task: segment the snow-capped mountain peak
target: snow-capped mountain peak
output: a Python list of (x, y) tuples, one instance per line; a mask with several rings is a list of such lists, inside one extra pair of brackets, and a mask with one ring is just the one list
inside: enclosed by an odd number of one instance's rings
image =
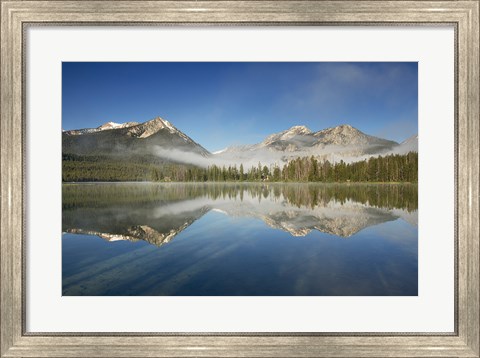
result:
[(140, 124), (137, 122), (130, 122), (122, 123), (108, 122), (96, 128), (98, 130), (105, 130), (122, 128), (126, 128)]
[(283, 141), (291, 139), (297, 136), (301, 136), (308, 135), (312, 133), (312, 131), (305, 126), (301, 125), (297, 125), (299, 126), (294, 126), (288, 129), (281, 132), (270, 135), (261, 143), (264, 145), (268, 145), (274, 142), (279, 141)]
[(182, 137), (187, 142), (189, 138), (175, 127), (168, 121), (160, 117), (157, 117), (149, 121), (143, 123), (133, 122), (120, 123), (110, 122), (105, 123), (95, 128), (88, 128), (75, 130), (63, 131), (64, 134), (69, 135), (80, 135), (115, 129), (127, 129), (126, 133), (128, 136), (140, 138), (146, 138), (156, 133), (162, 129), (166, 129), (173, 134), (177, 134)]
[(314, 133), (313, 135), (324, 145), (360, 146), (368, 146), (372, 145), (391, 146), (398, 145), (398, 143), (380, 138), (368, 135), (353, 127), (347, 124), (343, 124), (338, 126), (324, 129)]
[(88, 128), (73, 130), (66, 130), (62, 131), (64, 134), (69, 135), (79, 135), (92, 133), (109, 130), (114, 129), (126, 128), (138, 125), (140, 123), (136, 122), (129, 122), (118, 124), (120, 123), (111, 122), (107, 122), (95, 128)]
[(347, 124), (343, 124), (338, 126), (328, 128), (315, 132), (314, 135), (315, 137), (334, 136), (354, 136), (363, 135), (363, 133), (359, 130)]
[(296, 134), (309, 134), (313, 132), (310, 129), (303, 125), (296, 125), (298, 126), (293, 126), (285, 132), (287, 133)]
[(167, 156), (175, 161), (182, 157), (183, 153), (195, 153), (207, 158), (210, 154), (208, 151), (170, 123), (170, 122), (160, 117), (157, 117), (144, 123), (130, 122), (121, 124), (113, 122), (108, 122), (96, 128), (84, 129), (63, 132), (62, 137), (62, 144), (64, 153), (87, 155), (100, 152), (106, 155), (117, 155), (120, 150), (132, 156), (136, 156), (142, 154), (153, 154), (159, 156)]
[(108, 122), (98, 127), (98, 129), (108, 129), (115, 128), (122, 125), (122, 124), (117, 123), (113, 122)]
[(193, 142), (189, 137), (179, 130), (168, 121), (160, 117), (155, 118), (146, 122), (133, 127), (128, 130), (128, 135), (139, 138), (146, 138), (154, 134), (163, 129), (167, 129), (170, 133), (179, 135), (184, 141), (189, 142), (189, 141)]
[(297, 126), (293, 126), (287, 130), (281, 132), (276, 134), (271, 135), (274, 136), (278, 136), (282, 138), (283, 139), (288, 139), (294, 136), (299, 135), (305, 135), (313, 133), (310, 129), (303, 125), (295, 125)]

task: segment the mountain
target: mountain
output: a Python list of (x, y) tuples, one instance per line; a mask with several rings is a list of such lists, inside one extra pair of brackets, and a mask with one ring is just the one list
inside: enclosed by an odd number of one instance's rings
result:
[(98, 132), (101, 131), (113, 129), (125, 128), (137, 125), (140, 123), (136, 122), (128, 122), (121, 124), (116, 123), (112, 122), (108, 122), (96, 128), (88, 128), (75, 130), (71, 130), (63, 131), (63, 134), (68, 135), (79, 135)]
[(349, 125), (341, 125), (336, 127), (324, 129), (313, 134), (314, 138), (318, 138), (318, 143), (321, 143), (321, 145), (352, 146), (363, 148), (372, 152), (377, 152), (383, 150), (393, 148), (399, 144), (396, 142), (368, 135)]
[(393, 149), (393, 153), (396, 154), (406, 154), (409, 152), (418, 152), (418, 135), (413, 135), (415, 136), (410, 137), (404, 141), (399, 144), (398, 146)]
[[(283, 131), (269, 135), (260, 143), (229, 147), (222, 150), (211, 153), (165, 119), (158, 117), (143, 123), (133, 122), (121, 123), (108, 122), (96, 128), (68, 130), (62, 132), (63, 166), (63, 181), (117, 180), (121, 181), (136, 180), (183, 180), (188, 167), (206, 167), (214, 164), (220, 167), (226, 167), (243, 164), (244, 168), (257, 167), (258, 163), (268, 166), (276, 165), (280, 166), (296, 158), (313, 156), (320, 161), (328, 160), (335, 163), (341, 160), (348, 163), (367, 159), (372, 156), (392, 154), (403, 154), (418, 150), (418, 137), (414, 136), (401, 143), (369, 135), (347, 124), (340, 125), (315, 132), (300, 124)], [(181, 164), (183, 172), (173, 170), (170, 163)]]
[(397, 142), (392, 141), (368, 135), (349, 125), (342, 125), (313, 132), (305, 126), (294, 126), (287, 130), (274, 134), (268, 136), (260, 143), (248, 146), (234, 147), (229, 148), (224, 152), (235, 151), (238, 147), (242, 150), (249, 150), (253, 151), (264, 148), (271, 150), (292, 152), (306, 150), (319, 151), (328, 146), (336, 146), (338, 150), (347, 149), (354, 149), (360, 151), (367, 151), (374, 152), (382, 150), (388, 150), (398, 146)]
[(62, 131), (62, 144), (63, 154), (108, 156), (115, 157), (129, 158), (149, 155), (161, 157), (163, 152), (174, 150), (188, 153), (192, 153), (206, 157), (211, 156), (208, 151), (174, 126), (169, 122), (159, 117), (143, 123), (131, 122), (120, 124), (110, 122), (106, 123), (96, 128), (89, 128), (76, 130)]
[(268, 158), (276, 162), (285, 162), (292, 158), (308, 156), (314, 156), (320, 159), (354, 161), (355, 157), (361, 157), (367, 155), (377, 155), (386, 153), (392, 151), (400, 145), (396, 142), (368, 135), (349, 125), (342, 125), (313, 132), (308, 128), (304, 126), (294, 126), (287, 130), (270, 135), (261, 142), (256, 144), (230, 147), (220, 151), (213, 153), (215, 157), (226, 159), (248, 160), (248, 158)]
[(294, 126), (289, 129), (275, 134), (269, 135), (264, 141), (260, 143), (260, 146), (275, 146), (275, 144), (283, 142), (289, 143), (290, 142), (298, 137), (303, 137), (308, 138), (313, 132), (305, 126)]

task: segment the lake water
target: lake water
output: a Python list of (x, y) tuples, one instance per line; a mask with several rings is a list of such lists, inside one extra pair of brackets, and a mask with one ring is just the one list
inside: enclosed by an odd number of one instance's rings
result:
[(418, 292), (418, 250), (417, 185), (305, 184), (253, 183), (249, 184), (179, 183), (100, 183), (96, 184), (63, 184), (62, 284), (64, 296), (145, 295), (187, 295), (201, 296), (234, 295), (371, 296), (415, 296)]

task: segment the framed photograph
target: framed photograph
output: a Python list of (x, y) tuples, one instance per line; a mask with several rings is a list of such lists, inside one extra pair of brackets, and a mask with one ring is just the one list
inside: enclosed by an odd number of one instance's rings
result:
[(479, 103), (479, 1), (275, 1), (148, 1), (1, 1), (1, 316), (1, 357), (255, 356), (259, 357), (296, 356), (445, 356), (480, 357), (479, 236)]

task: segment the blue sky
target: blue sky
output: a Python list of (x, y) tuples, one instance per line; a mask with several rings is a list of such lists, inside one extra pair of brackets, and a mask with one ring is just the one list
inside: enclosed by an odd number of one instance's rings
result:
[(295, 125), (305, 125), (314, 131), (342, 124), (349, 124), (368, 134), (374, 135), (400, 142), (418, 132), (418, 64), (411, 62), (395, 63), (293, 62), (240, 62), (236, 63), (182, 62), (167, 63), (163, 62), (65, 62), (62, 66), (62, 128), (66, 130), (95, 127), (110, 121), (121, 123), (129, 121), (143, 122), (159, 116), (167, 120), (211, 152), (231, 145), (256, 143), (262, 141), (267, 135), (287, 129)]

